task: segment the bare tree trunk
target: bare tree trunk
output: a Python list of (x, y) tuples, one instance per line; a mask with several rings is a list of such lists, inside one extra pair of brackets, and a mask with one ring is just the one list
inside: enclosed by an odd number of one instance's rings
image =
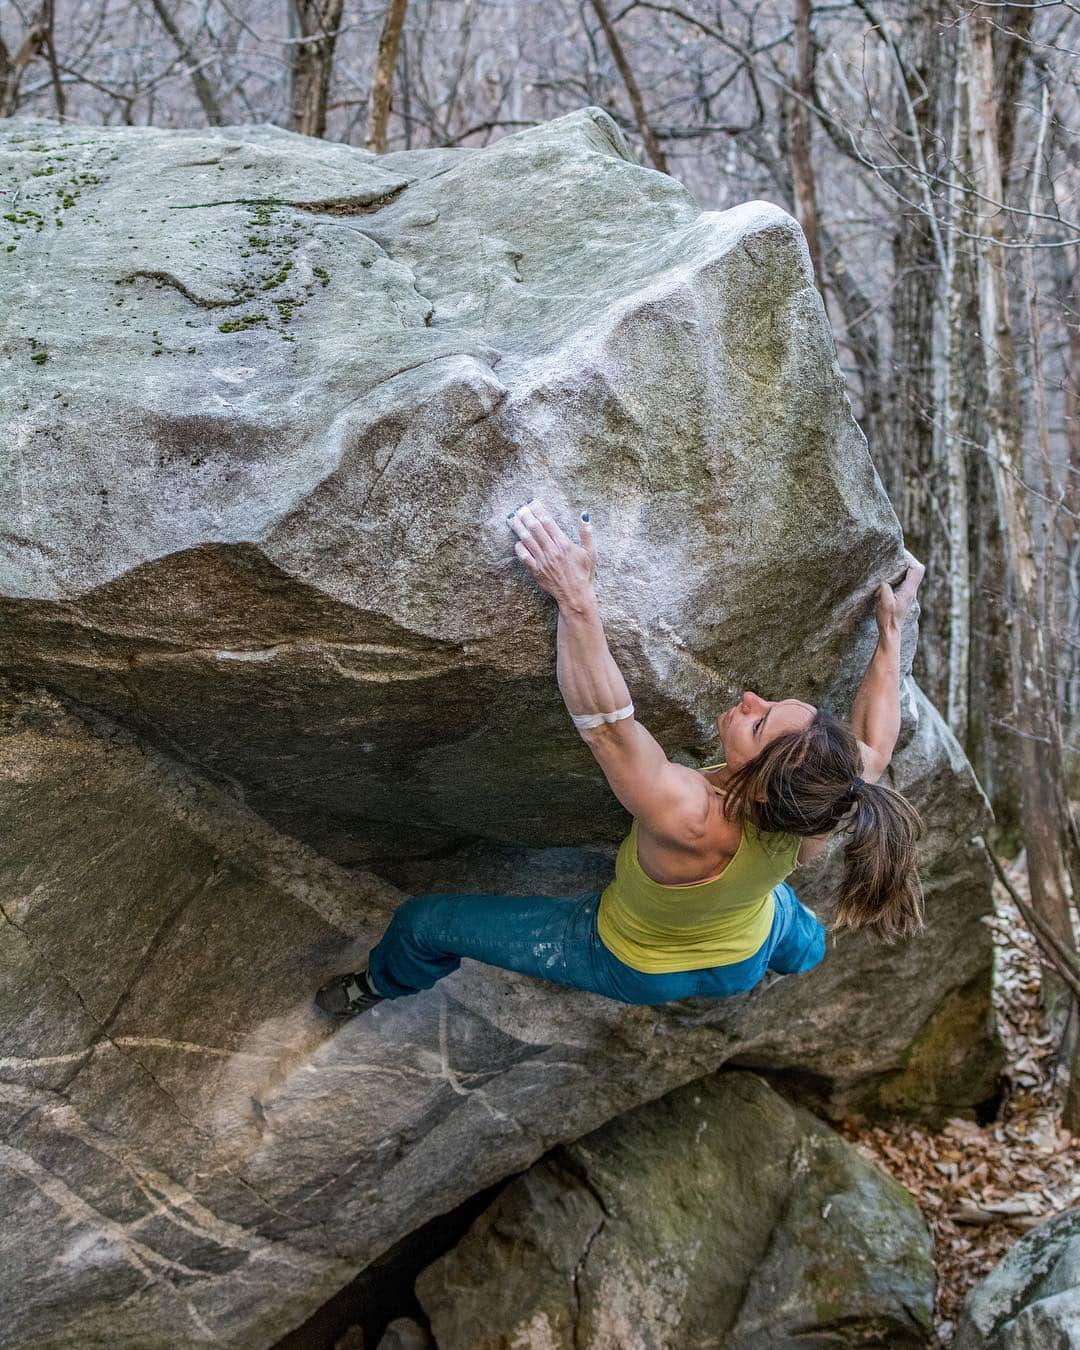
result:
[[(979, 15), (968, 15), (963, 24), (969, 75), (969, 124), (975, 187), (982, 197), (983, 216), (978, 251), (980, 325), (986, 371), (990, 457), (1003, 536), (1007, 590), (1012, 621), (1010, 632), (1011, 672), (1018, 757), (1022, 768), (1023, 828), (1033, 908), (1069, 950), (1075, 950), (1062, 849), (1061, 791), (1053, 776), (1053, 757), (1046, 753), (1051, 712), (1044, 626), (1048, 619), (1041, 611), (1030, 503), (1024, 486), (1023, 423), (1007, 289), (1000, 208), (1003, 187), (996, 120), (996, 96), (990, 22)], [(1053, 968), (1043, 963), (1043, 1001), (1049, 1018), (1055, 1023), (1068, 1006), (1069, 992)]]
[(817, 198), (811, 152), (811, 137), (810, 102), (813, 90), (813, 55), (810, 26), (812, 5), (810, 0), (795, 0), (794, 26), (796, 67), (795, 92), (792, 109), (791, 157), (795, 212), (805, 234), (815, 277), (820, 290), (824, 289), (818, 230)]
[(413, 148), (413, 119), (411, 101), (411, 86), (409, 60), (409, 49), (408, 42), (403, 40), (399, 47), (401, 65), (399, 79), (399, 88), (401, 95), (401, 118), (404, 134), (404, 146), (406, 150)]
[(668, 169), (665, 157), (647, 119), (639, 88), (609, 15), (604, 0), (591, 0), (591, 4), (604, 30), (608, 44), (625, 86), (632, 106), (637, 126), (654, 167), (662, 173), (667, 173)]
[(947, 485), (948, 561), (947, 565), (948, 615), (946, 721), (962, 746), (967, 742), (969, 714), (969, 674), (971, 643), (971, 590), (967, 450), (965, 437), (964, 396), (967, 352), (964, 295), (965, 274), (960, 253), (965, 243), (956, 227), (967, 229), (966, 193), (962, 184), (965, 171), (967, 80), (965, 61), (955, 60), (953, 74), (952, 126), (947, 215), (950, 228), (948, 232), (943, 306), (946, 317), (946, 350), (943, 375), (944, 436), (943, 441)]
[(300, 36), (299, 21), (293, 0), (284, 0), (289, 59), (286, 64), (284, 80), (284, 107), (275, 120), (284, 125), (288, 123), (294, 103), (295, 88), (297, 40)]
[(49, 64), (57, 117), (61, 122), (65, 117), (66, 103), (55, 46), (55, 0), (45, 0), (44, 11), (46, 25), (45, 40), (45, 48)]
[[(948, 488), (944, 435), (938, 424), (940, 384), (935, 362), (945, 344), (942, 281), (946, 260), (938, 218), (941, 208), (933, 190), (933, 177), (941, 159), (942, 129), (949, 108), (956, 44), (940, 33), (941, 0), (929, 0), (911, 12), (901, 43), (896, 35), (885, 38), (895, 66), (895, 135), (908, 169), (889, 175), (899, 194), (894, 208), (893, 277), (887, 332), (890, 359), (885, 374), (884, 480), (912, 550), (927, 563), (925, 586), (931, 599), (948, 594), (951, 559), (945, 546), (944, 503)], [(913, 672), (937, 706), (946, 704), (949, 674), (944, 657), (948, 647), (948, 605), (929, 604)]]
[[(1028, 323), (1031, 358), (1031, 376), (1044, 504), (1041, 611), (1046, 617), (1048, 659), (1053, 673), (1060, 667), (1063, 648), (1057, 637), (1057, 523), (1059, 508), (1051, 456), (1043, 363), (1039, 299), (1033, 248), (1021, 251), (1021, 274), (1028, 305)], [(1047, 687), (1047, 726), (1049, 737), (1046, 774), (1059, 795), (1055, 817), (1067, 823), (1071, 820), (1058, 709), (1056, 676), (1051, 673)], [(1063, 1057), (1069, 1066), (1068, 1085), (1062, 1123), (1071, 1130), (1080, 1130), (1080, 1027), (1076, 1014), (1080, 1012), (1080, 1003), (1074, 1006), (1068, 1034), (1062, 1045)], [(1039, 127), (1031, 165), (1027, 239), (1032, 242), (1039, 203), (1038, 188), (1051, 109), (1049, 86), (1043, 85)], [(1073, 901), (1080, 899), (1080, 861), (1072, 847), (1068, 830), (1063, 834), (1065, 858)]]
[(336, 39), (345, 0), (293, 0), (302, 38), (294, 50), (291, 85), (292, 99), (289, 114), (289, 129), (302, 134), (323, 138), (326, 128), (326, 111)]
[(223, 125), (225, 120), (219, 107), (213, 85), (200, 67), (196, 58), (163, 0), (152, 0), (152, 4), (163, 26), (176, 46), (190, 74), (193, 86), (209, 125)]
[[(1066, 365), (1063, 405), (1066, 444), (1068, 452), (1065, 470), (1065, 509), (1061, 521), (1064, 588), (1062, 624), (1067, 632), (1080, 632), (1080, 313), (1076, 312), (1075, 279), (1080, 276), (1080, 250), (1069, 248), (1052, 250), (1057, 273), (1056, 281), (1066, 319), (1068, 361)], [(1080, 652), (1073, 652), (1071, 662), (1064, 659), (1058, 687), (1059, 706), (1080, 710)], [(1067, 313), (1071, 299), (1072, 314)]]
[[(996, 466), (986, 454), (971, 453), (968, 457), (969, 546), (971, 585), (971, 630), (973, 637), (969, 660), (969, 719), (965, 750), (991, 802), (999, 851), (1012, 855), (1022, 851), (1024, 826), (1022, 757), (1016, 754), (1014, 723), (1015, 692), (1011, 675), (1011, 635), (1014, 619), (1008, 608), (1006, 547), (997, 499)], [(962, 368), (966, 374), (967, 425), (965, 433), (972, 450), (990, 444), (987, 422), (989, 403), (980, 319), (976, 245), (964, 236), (957, 260), (963, 284), (956, 289), (959, 320), (967, 353)], [(973, 235), (979, 235), (978, 201), (973, 191), (962, 194), (959, 229)], [(972, 184), (966, 102), (962, 111), (967, 142), (961, 161), (961, 181), (969, 190)], [(966, 64), (966, 47), (961, 33), (959, 60)]]
[(366, 147), (370, 151), (381, 154), (387, 151), (387, 133), (393, 75), (396, 64), (407, 7), (407, 0), (389, 0), (379, 41), (370, 99), (370, 108)]
[[(1077, 280), (1080, 275), (1080, 251), (1073, 244), (1049, 250), (1054, 279), (1056, 308), (1064, 329), (1067, 357), (1064, 363), (1062, 390), (1063, 435), (1067, 453), (1063, 473), (1063, 510), (1060, 517), (1062, 574), (1065, 590), (1062, 600), (1062, 628), (1069, 633), (1080, 633), (1080, 309), (1078, 305)], [(1057, 689), (1057, 705), (1076, 720), (1080, 707), (1080, 644), (1062, 647)], [(1080, 150), (1069, 132), (1056, 115), (1051, 115), (1049, 134), (1053, 149), (1059, 153), (1076, 169), (1080, 169)], [(1037, 62), (1042, 80), (1048, 84), (1052, 78), (1052, 71), (1045, 59)], [(1080, 885), (1074, 883), (1074, 900), (1080, 893)]]
[(31, 61), (47, 47), (49, 32), (49, 6), (46, 0), (37, 16), (31, 23), (16, 53), (13, 57), (0, 37), (0, 117), (14, 116), (19, 107), (19, 86), (22, 74)]
[(999, 155), (1006, 192), (1009, 186), (1008, 175), (1014, 160), (1014, 143), (1025, 70), (1031, 51), (1030, 32), (1037, 6), (1026, 0), (1022, 3), (1004, 6), (995, 17), (995, 88), (997, 96)]
[[(1050, 437), (1046, 404), (1038, 294), (1033, 249), (1029, 247), (1020, 253), (1022, 283), (1027, 298), (1029, 339), (1031, 358), (1031, 382), (1036, 424), (1039, 458), (1042, 474), (1042, 496), (1048, 510), (1056, 494), (1050, 447)], [(1040, 570), (1043, 587), (1039, 606), (1049, 623), (1048, 632), (1053, 636), (1056, 616), (1055, 564), (1057, 513), (1056, 508), (1044, 523), (1042, 560)], [(1050, 113), (1049, 89), (1044, 84), (1038, 135), (1032, 158), (1026, 239), (1031, 244), (1035, 231), (1035, 214), (1038, 208), (1038, 187)], [(1056, 651), (1051, 651), (1051, 660), (1056, 669)], [(1051, 699), (1051, 707), (1056, 707), (1056, 700)]]

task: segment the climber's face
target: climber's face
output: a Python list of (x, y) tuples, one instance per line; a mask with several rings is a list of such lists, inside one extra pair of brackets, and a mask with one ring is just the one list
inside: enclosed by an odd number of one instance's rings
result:
[(754, 757), (777, 736), (785, 732), (804, 729), (809, 726), (817, 710), (813, 705), (794, 698), (770, 703), (748, 689), (737, 702), (716, 720), (726, 762), (730, 768), (737, 769)]

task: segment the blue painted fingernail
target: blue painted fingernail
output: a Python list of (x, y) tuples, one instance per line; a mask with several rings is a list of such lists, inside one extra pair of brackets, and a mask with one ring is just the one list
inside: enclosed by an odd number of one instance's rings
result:
[(584, 512), (582, 515), (582, 520), (587, 522), (590, 520), (590, 516), (588, 512)]

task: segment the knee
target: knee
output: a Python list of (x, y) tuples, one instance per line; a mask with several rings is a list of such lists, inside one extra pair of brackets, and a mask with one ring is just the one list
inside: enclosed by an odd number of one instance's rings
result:
[(433, 893), (412, 896), (396, 909), (390, 927), (418, 938), (430, 934), (444, 924), (447, 905), (459, 897), (450, 894)]
[(802, 973), (814, 967), (823, 960), (826, 948), (825, 931), (821, 923), (815, 920), (813, 932), (791, 968), (791, 973)]
[(809, 924), (799, 923), (797, 930), (786, 934), (773, 951), (768, 962), (768, 968), (782, 974), (800, 973), (810, 969), (822, 961), (825, 954), (825, 930), (821, 923), (808, 912)]

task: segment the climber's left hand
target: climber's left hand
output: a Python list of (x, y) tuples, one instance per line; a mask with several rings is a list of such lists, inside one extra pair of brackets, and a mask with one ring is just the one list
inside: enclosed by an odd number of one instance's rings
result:
[(583, 512), (579, 522), (580, 544), (576, 544), (567, 536), (541, 501), (535, 498), (507, 515), (508, 523), (518, 536), (514, 550), (542, 589), (556, 600), (561, 607), (579, 608), (592, 598), (596, 571), (595, 551), (591, 524)]

